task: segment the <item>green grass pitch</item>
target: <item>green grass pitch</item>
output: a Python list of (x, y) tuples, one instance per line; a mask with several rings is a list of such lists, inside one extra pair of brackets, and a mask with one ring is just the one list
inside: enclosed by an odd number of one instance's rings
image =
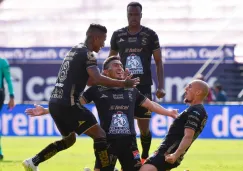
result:
[[(243, 171), (243, 149), (242, 151), (243, 144), (243, 140), (196, 140), (186, 155), (181, 165), (172, 171), (182, 171), (186, 170), (193, 171)], [(2, 140), (3, 152), (5, 156), (4, 160), (0, 162), (0, 171), (20, 171), (24, 170), (21, 164), (22, 160), (32, 156), (38, 152), (47, 145), (52, 142), (59, 139), (59, 137), (43, 138), (45, 137), (3, 137)], [(49, 160), (39, 165), (40, 171), (82, 171), (85, 166), (93, 168), (94, 156), (92, 146), (92, 140), (89, 138), (78, 138), (76, 144), (72, 147), (65, 151), (61, 152)], [(153, 139), (150, 154), (157, 148), (161, 141), (161, 139)], [(120, 168), (119, 163), (116, 167)], [(140, 142), (138, 138), (138, 144), (140, 145)], [(139, 148), (141, 152), (141, 146)]]

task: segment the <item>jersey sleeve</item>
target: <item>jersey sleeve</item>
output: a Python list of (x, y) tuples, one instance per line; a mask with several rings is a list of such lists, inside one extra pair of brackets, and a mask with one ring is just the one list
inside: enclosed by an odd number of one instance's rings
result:
[(93, 66), (97, 66), (97, 60), (93, 53), (91, 52), (87, 52), (86, 56), (86, 60), (85, 63), (86, 69)]
[(158, 36), (156, 32), (152, 32), (152, 37), (151, 35), (152, 39), (152, 43), (151, 41), (152, 47), (153, 52), (155, 50), (160, 49), (160, 45)]
[(9, 91), (10, 97), (14, 97), (13, 85), (12, 83), (10, 69), (9, 64), (7, 60), (3, 60), (3, 67), (2, 69), (3, 75), (8, 85), (8, 89)]
[(140, 106), (144, 103), (143, 102), (148, 98), (146, 97), (142, 94), (141, 93), (138, 89), (135, 89), (136, 93), (136, 106)]
[(89, 87), (86, 91), (84, 91), (81, 97), (85, 100), (86, 103), (89, 103), (93, 101), (95, 96), (95, 89), (93, 87)]
[(110, 44), (111, 48), (111, 50), (118, 51), (118, 46), (116, 40), (116, 32), (114, 32), (111, 38)]
[(199, 112), (195, 110), (190, 110), (192, 111), (188, 111), (188, 116), (187, 121), (185, 125), (185, 128), (189, 128), (194, 130), (197, 131), (200, 126), (200, 125), (202, 121), (201, 116), (200, 118), (200, 114)]

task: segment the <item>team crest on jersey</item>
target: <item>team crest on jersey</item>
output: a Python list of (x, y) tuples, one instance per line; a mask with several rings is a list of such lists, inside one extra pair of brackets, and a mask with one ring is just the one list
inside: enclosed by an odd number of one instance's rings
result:
[(131, 54), (131, 55), (127, 57), (126, 64), (126, 66), (125, 67), (129, 69), (129, 71), (133, 74), (143, 74), (144, 72), (143, 73), (143, 68), (142, 64), (141, 59), (140, 57), (134, 54)]
[(109, 130), (108, 134), (131, 134), (130, 127), (129, 129), (129, 124), (128, 120), (127, 115), (120, 111), (116, 112), (118, 113), (113, 114)]

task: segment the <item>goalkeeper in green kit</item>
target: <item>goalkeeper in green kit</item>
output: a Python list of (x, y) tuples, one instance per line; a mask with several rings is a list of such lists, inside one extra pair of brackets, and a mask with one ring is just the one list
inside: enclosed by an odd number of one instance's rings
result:
[[(8, 85), (9, 95), (10, 93), (10, 99), (8, 105), (8, 109), (12, 109), (15, 106), (14, 97), (13, 87), (11, 77), (9, 64), (7, 60), (2, 58), (0, 58), (0, 110), (1, 110), (4, 103), (5, 97), (4, 80), (5, 79)], [(2, 148), (1, 143), (1, 137), (2, 131), (1, 133), (2, 128), (0, 128), (0, 160), (4, 159), (3, 158)]]

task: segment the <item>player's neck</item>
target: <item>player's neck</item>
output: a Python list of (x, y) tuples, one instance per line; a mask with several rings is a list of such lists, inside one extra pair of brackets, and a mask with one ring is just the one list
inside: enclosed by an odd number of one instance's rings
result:
[(141, 25), (137, 25), (139, 26), (128, 26), (128, 31), (129, 33), (134, 34), (140, 31), (141, 29)]
[(87, 48), (91, 51), (93, 51), (93, 48), (91, 40), (87, 38), (84, 43)]
[(197, 99), (193, 100), (190, 104), (192, 106), (200, 104), (203, 104), (202, 100)]

